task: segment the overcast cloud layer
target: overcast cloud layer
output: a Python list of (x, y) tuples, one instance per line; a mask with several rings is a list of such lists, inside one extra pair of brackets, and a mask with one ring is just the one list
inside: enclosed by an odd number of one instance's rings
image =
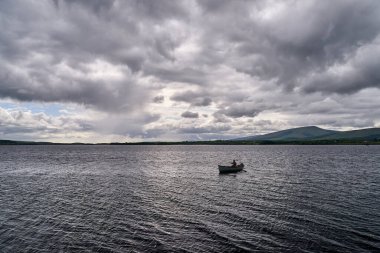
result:
[[(99, 142), (104, 141), (215, 139), (259, 134), (292, 127), (315, 125), (331, 129), (350, 129), (380, 126), (380, 2), (376, 0), (337, 0), (333, 1), (301, 0), (266, 1), (188, 0), (180, 1), (158, 0), (91, 0), (1, 0), (0, 5), (0, 125), (0, 139), (14, 139)], [(52, 114), (49, 108), (59, 105), (60, 111)], [(46, 109), (36, 112), (30, 104)]]

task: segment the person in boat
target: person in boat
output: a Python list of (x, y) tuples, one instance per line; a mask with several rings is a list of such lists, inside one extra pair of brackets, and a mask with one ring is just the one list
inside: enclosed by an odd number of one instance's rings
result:
[(232, 165), (232, 167), (237, 167), (237, 164), (235, 160), (233, 160)]

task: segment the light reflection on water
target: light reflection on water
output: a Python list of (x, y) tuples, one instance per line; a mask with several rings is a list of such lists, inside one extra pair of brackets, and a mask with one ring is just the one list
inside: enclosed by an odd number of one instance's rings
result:
[[(380, 250), (380, 146), (350, 146), (0, 146), (0, 238), (1, 252), (56, 252), (78, 251), (123, 252), (127, 251), (146, 252), (159, 251), (218, 252), (244, 251), (319, 252), (324, 251), (347, 252), (371, 252)], [(217, 164), (228, 163), (235, 158), (246, 163), (246, 171), (233, 175), (218, 175)]]

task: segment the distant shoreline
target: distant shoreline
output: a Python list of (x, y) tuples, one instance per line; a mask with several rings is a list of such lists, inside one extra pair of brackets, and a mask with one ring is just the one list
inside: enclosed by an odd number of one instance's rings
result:
[(336, 131), (323, 129), (315, 126), (308, 126), (289, 129), (262, 135), (244, 137), (236, 139), (220, 140), (196, 141), (158, 141), (136, 142), (121, 142), (99, 143), (82, 143), (78, 142), (72, 143), (59, 143), (49, 142), (27, 141), (4, 140), (0, 140), (0, 145), (380, 145), (380, 128), (371, 128), (347, 131)]
[(226, 140), (204, 141), (193, 141), (171, 142), (130, 142), (120, 143), (116, 142), (106, 143), (65, 143), (43, 142), (22, 141), (4, 140), (0, 140), (0, 145), (380, 145), (380, 140), (321, 140), (308, 141), (304, 140), (296, 141), (298, 140), (290, 141), (269, 141), (264, 140), (256, 141), (234, 141)]

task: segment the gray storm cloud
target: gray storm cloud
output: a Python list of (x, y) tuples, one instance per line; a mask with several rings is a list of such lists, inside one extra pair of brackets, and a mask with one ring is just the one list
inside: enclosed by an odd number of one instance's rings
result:
[[(210, 121), (228, 123), (231, 119), (256, 118), (264, 110), (282, 113), (318, 114), (317, 106), (311, 107), (319, 101), (334, 96), (335, 107), (344, 107), (345, 96), (371, 96), (364, 91), (371, 89), (378, 93), (380, 86), (379, 68), (380, 64), (380, 2), (375, 0), (348, 0), (326, 1), (309, 0), (255, 1), (185, 0), (181, 1), (115, 0), (44, 0), (40, 1), (2, 0), (0, 6), (0, 98), (21, 101), (73, 103), (106, 113), (134, 113), (144, 110), (151, 116), (149, 105), (164, 106), (164, 96), (175, 102), (184, 103), (199, 109), (209, 108)], [(358, 113), (358, 108), (350, 107), (352, 111), (345, 114), (345, 122), (359, 115), (367, 118), (356, 125), (374, 124), (375, 116), (370, 116), (367, 108)], [(325, 106), (320, 111), (334, 114), (336, 110)], [(137, 128), (131, 135), (141, 135), (142, 127)], [(201, 126), (191, 126), (189, 130), (202, 131)], [(165, 119), (165, 112), (161, 113), (156, 119)], [(164, 92), (174, 86), (176, 92)], [(378, 102), (374, 101), (370, 106), (379, 107)], [(325, 117), (321, 117), (321, 122), (330, 122)], [(267, 105), (263, 107), (261, 102), (264, 98)], [(140, 119), (140, 124), (149, 124)], [(161, 133), (156, 127), (155, 133)]]
[[(174, 81), (207, 86), (212, 85), (208, 79), (207, 69), (223, 64), (242, 72), (266, 80), (275, 80), (279, 86), (288, 89), (299, 87), (306, 92), (355, 92), (363, 88), (380, 86), (376, 70), (379, 65), (378, 37), (380, 29), (380, 4), (376, 1), (267, 1), (119, 1), (115, 0), (103, 1), (64, 0), (44, 1), (5, 1), (0, 2), (2, 15), (1, 54), (1, 80), (0, 95), (20, 100), (55, 101), (65, 101), (93, 105), (101, 109), (127, 109), (137, 102), (133, 100), (135, 91), (148, 93), (138, 81), (144, 75), (157, 77), (165, 83)], [(71, 72), (63, 76), (58, 72), (62, 64), (75, 70), (96, 60), (102, 60), (114, 66), (123, 66), (119, 80), (96, 80), (82, 69), (82, 76)], [(190, 62), (180, 64), (174, 51), (185, 42), (188, 34), (197, 34), (200, 53), (193, 55)], [(195, 104), (208, 105), (212, 98), (205, 98)], [(334, 71), (337, 65), (345, 66), (351, 70)]]
[(194, 112), (186, 111), (182, 113), (181, 116), (181, 117), (186, 118), (199, 118), (199, 114)]
[(163, 96), (157, 96), (153, 98), (153, 102), (156, 103), (163, 103), (165, 99), (165, 97)]
[(208, 93), (204, 92), (198, 92), (188, 91), (184, 91), (186, 92), (181, 92), (174, 94), (171, 98), (171, 100), (181, 102), (185, 102), (190, 104), (194, 106), (207, 106), (211, 104), (212, 100), (208, 95)]
[[(2, 18), (1, 27), (5, 32), (0, 35), (1, 49), (0, 96), (25, 101), (64, 102), (72, 102), (108, 111), (128, 111), (140, 106), (149, 99), (149, 90), (141, 84), (139, 71), (145, 61), (158, 63), (170, 59), (170, 52), (176, 43), (170, 36), (170, 32), (165, 30), (157, 29), (153, 26), (182, 13), (174, 4), (166, 3), (167, 7), (163, 6), (164, 2), (157, 4), (150, 1), (132, 1), (128, 3), (121, 1), (82, 1), (76, 0), (64, 1), (56, 0), (54, 1), (4, 1), (0, 3)], [(135, 21), (142, 17), (141, 26)]]

